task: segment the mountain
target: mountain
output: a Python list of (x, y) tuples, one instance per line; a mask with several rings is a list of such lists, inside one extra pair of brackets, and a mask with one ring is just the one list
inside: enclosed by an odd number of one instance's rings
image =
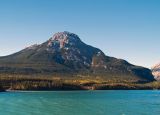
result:
[(152, 75), (153, 73), (154, 77), (156, 80), (160, 80), (160, 63), (155, 65), (151, 68), (152, 71)]
[(3, 74), (26, 74), (24, 75), (33, 74), (37, 74), (49, 75), (49, 74), (53, 75), (68, 76), (68, 78), (72, 76), (84, 76), (99, 77), (103, 79), (113, 80), (115, 79), (120, 80), (133, 81), (137, 82), (138, 81), (151, 81), (155, 80), (150, 70), (146, 68), (138, 66), (133, 65), (124, 60), (111, 57), (107, 56), (99, 49), (86, 44), (83, 42), (81, 40), (76, 34), (64, 31), (65, 32), (59, 32), (53, 35), (50, 39), (45, 42), (41, 44), (36, 44), (26, 48), (18, 52), (8, 56), (0, 57), (0, 73)]

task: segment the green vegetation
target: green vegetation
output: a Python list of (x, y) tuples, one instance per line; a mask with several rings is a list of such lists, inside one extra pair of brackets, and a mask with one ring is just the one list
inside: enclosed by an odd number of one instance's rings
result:
[(143, 89), (160, 89), (160, 82), (155, 81), (153, 82), (136, 81), (136, 79), (125, 79), (127, 80), (116, 78), (117, 77), (112, 77), (112, 79), (106, 79), (106, 77), (90, 76), (86, 76), (80, 75), (72, 76), (46, 75), (23, 75), (11, 74), (13, 75), (7, 74), (0, 74), (0, 91), (9, 90), (109, 90), (114, 89), (118, 90), (123, 89), (130, 89), (134, 90)]

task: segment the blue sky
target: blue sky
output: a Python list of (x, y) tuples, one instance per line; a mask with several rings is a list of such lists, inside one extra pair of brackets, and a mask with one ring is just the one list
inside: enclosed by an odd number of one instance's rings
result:
[(67, 31), (72, 32), (78, 34), (83, 41), (88, 44), (92, 45), (101, 49), (107, 55), (119, 58), (122, 58), (134, 64), (142, 66), (149, 67), (160, 61), (160, 55), (159, 51), (160, 47), (160, 0), (0, 0), (0, 56), (8, 55), (18, 51), (30, 45), (37, 43), (41, 43), (45, 41), (55, 33), (61, 31)]

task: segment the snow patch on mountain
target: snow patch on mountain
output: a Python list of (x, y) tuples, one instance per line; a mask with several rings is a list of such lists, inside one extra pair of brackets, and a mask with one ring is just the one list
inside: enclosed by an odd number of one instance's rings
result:
[(33, 45), (32, 45), (28, 47), (25, 48), (28, 49), (33, 49), (31, 50), (38, 48), (36, 47), (40, 45), (39, 44), (35, 44)]

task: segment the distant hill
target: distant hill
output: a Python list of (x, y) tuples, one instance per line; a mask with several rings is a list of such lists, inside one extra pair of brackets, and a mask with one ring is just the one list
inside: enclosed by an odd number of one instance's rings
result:
[(91, 76), (89, 77), (95, 76), (104, 79), (112, 80), (113, 79), (121, 80), (142, 81), (151, 81), (155, 80), (150, 70), (146, 68), (138, 66), (133, 65), (124, 60), (115, 58), (113, 57), (106, 56), (101, 50), (92, 46), (88, 45), (81, 41), (81, 39), (75, 34), (68, 32), (64, 31), (66, 32), (59, 32), (53, 35), (50, 39), (43, 43), (38, 45), (33, 45), (22, 50), (18, 52), (8, 56), (0, 57), (0, 74), (24, 74), (22, 75), (34, 74), (41, 75), (41, 74), (45, 75), (49, 75), (49, 74), (53, 75), (68, 76), (69, 79), (71, 75), (72, 76), (85, 76)]

